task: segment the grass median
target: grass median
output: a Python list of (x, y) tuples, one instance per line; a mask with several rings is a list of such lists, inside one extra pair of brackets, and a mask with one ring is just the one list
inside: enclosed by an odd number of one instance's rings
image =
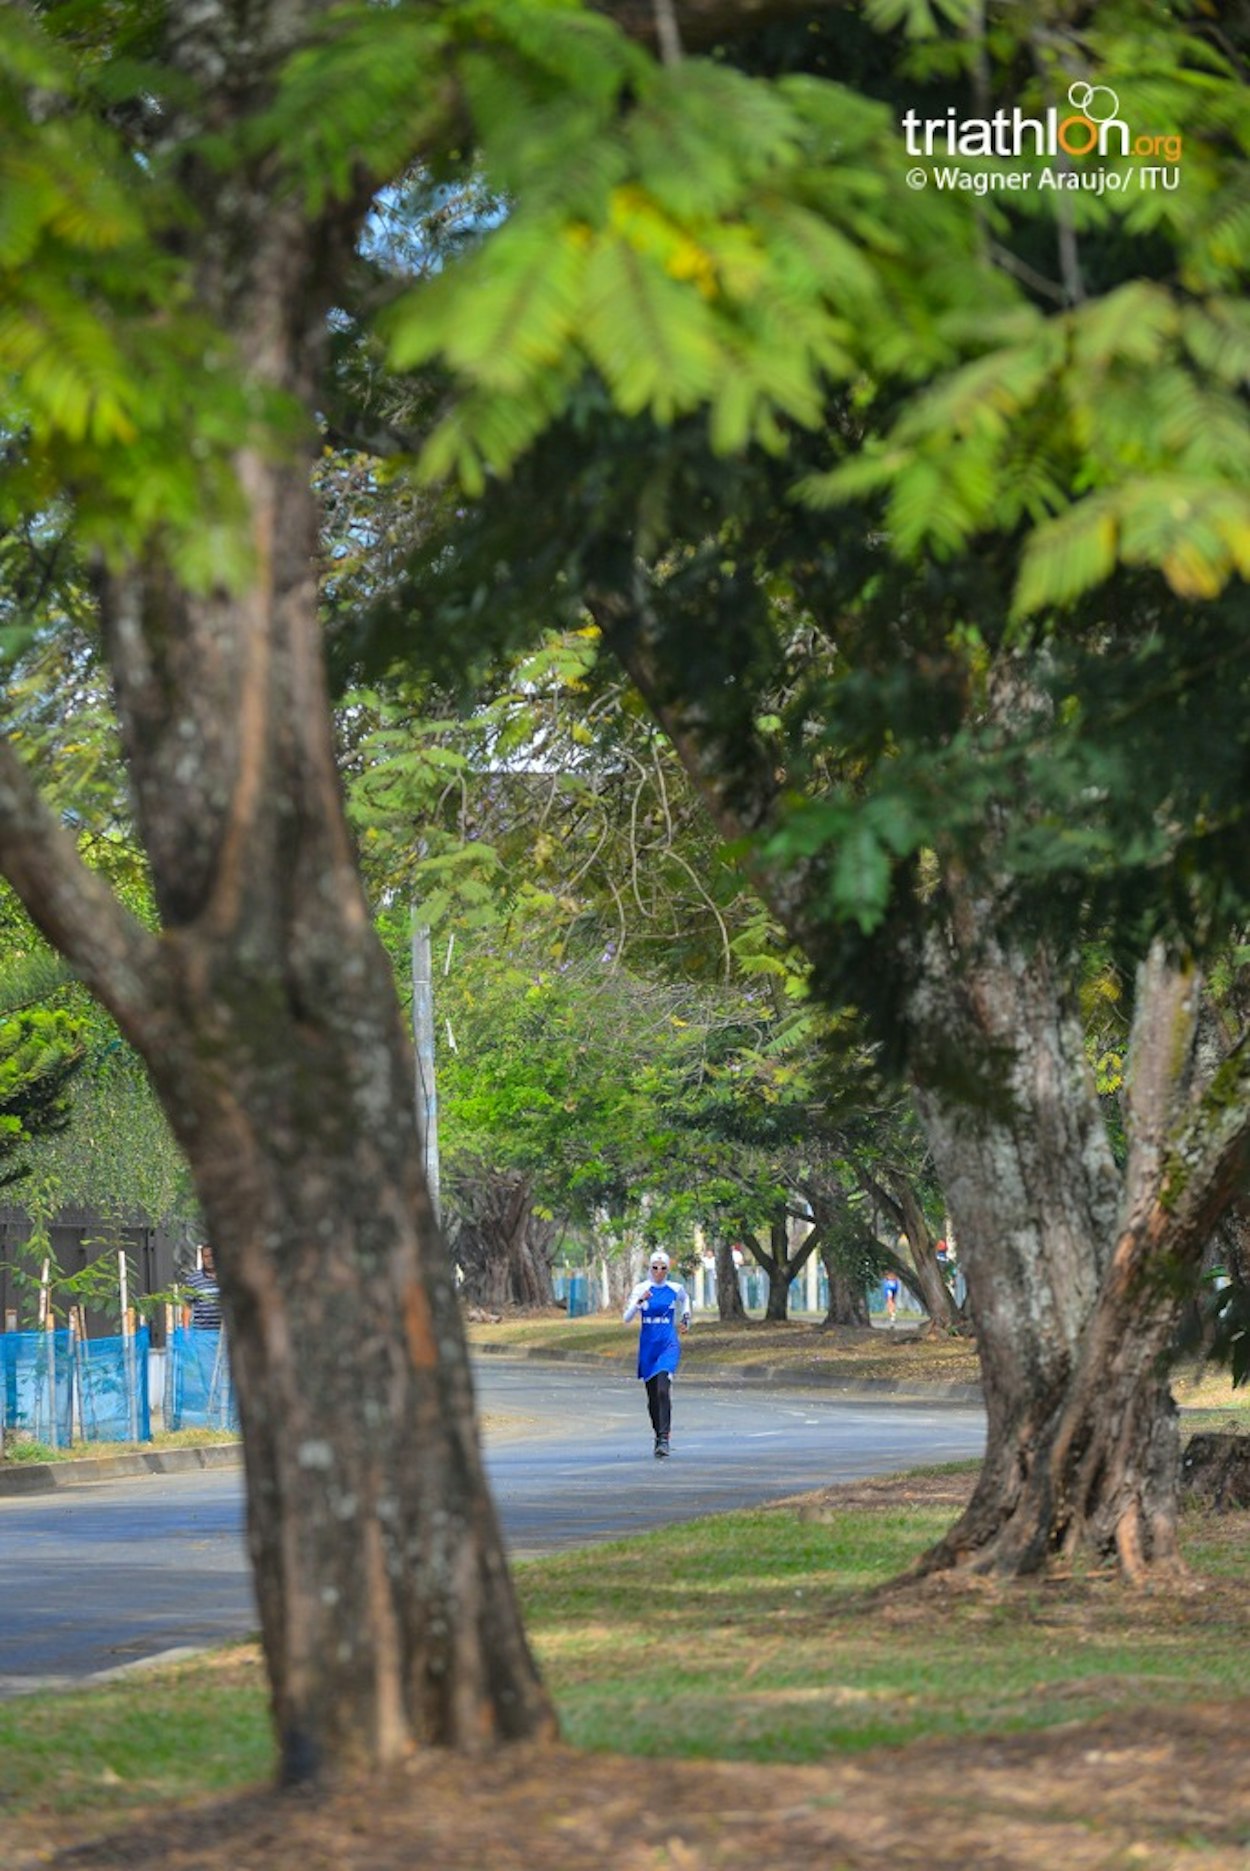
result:
[[(695, 1374), (701, 1367), (732, 1371), (764, 1366), (800, 1382), (807, 1379), (848, 1384), (883, 1381), (927, 1386), (946, 1382), (979, 1383), (979, 1368), (974, 1343), (964, 1337), (925, 1337), (915, 1323), (894, 1330), (871, 1328), (828, 1328), (799, 1318), (775, 1323), (757, 1319), (727, 1325), (710, 1315), (698, 1314), (684, 1348), (684, 1368)], [(626, 1328), (616, 1313), (569, 1319), (563, 1312), (502, 1317), (497, 1324), (471, 1319), (467, 1329), (471, 1346), (479, 1352), (550, 1355), (632, 1368), (636, 1352), (637, 1327)]]

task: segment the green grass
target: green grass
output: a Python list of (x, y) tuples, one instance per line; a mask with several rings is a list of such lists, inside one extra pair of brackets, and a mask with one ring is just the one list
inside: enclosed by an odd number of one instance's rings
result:
[[(700, 1366), (721, 1368), (760, 1365), (791, 1373), (797, 1381), (810, 1376), (846, 1382), (890, 1380), (915, 1384), (980, 1381), (975, 1349), (970, 1340), (957, 1338), (923, 1339), (909, 1326), (897, 1331), (837, 1328), (831, 1331), (803, 1318), (770, 1325), (759, 1319), (726, 1327), (713, 1316), (699, 1314), (685, 1346), (685, 1368), (695, 1374)], [(625, 1327), (615, 1313), (570, 1320), (561, 1313), (505, 1319), (495, 1325), (471, 1323), (466, 1330), (474, 1348), (530, 1352), (551, 1352), (587, 1361), (630, 1365), (636, 1354), (637, 1327)]]
[(36, 1463), (41, 1464), (61, 1458), (65, 1452), (34, 1439), (13, 1437), (12, 1439), (6, 1438), (3, 1454), (5, 1460), (21, 1463)]
[(5, 1813), (92, 1814), (103, 1824), (136, 1808), (232, 1788), (271, 1774), (273, 1754), (260, 1666), (254, 1655), (240, 1662), (224, 1653), (170, 1669), (138, 1673), (80, 1691), (61, 1694), (37, 1694), (0, 1703), (0, 1834)]
[[(929, 1735), (974, 1736), (1037, 1728), (1136, 1706), (1219, 1701), (1242, 1694), (1250, 1623), (1246, 1547), (1249, 1515), (1185, 1518), (1186, 1554), (1209, 1590), (1134, 1593), (1101, 1576), (1015, 1587), (948, 1581), (917, 1594), (879, 1591), (951, 1522), (953, 1506), (905, 1500), (902, 1487), (872, 1507), (746, 1511), (520, 1566), (517, 1577), (527, 1624), (570, 1743), (629, 1754), (799, 1762)], [(68, 1694), (32, 1696), (0, 1704), (0, 1816), (68, 1814), (105, 1827), (130, 1810), (255, 1783), (273, 1770), (263, 1677), (256, 1649), (249, 1646)]]
[(46, 1463), (90, 1459), (103, 1459), (121, 1454), (157, 1452), (186, 1447), (239, 1443), (239, 1434), (234, 1431), (196, 1428), (172, 1432), (159, 1432), (147, 1441), (126, 1442), (77, 1440), (69, 1447), (55, 1447), (17, 1435), (6, 1438), (3, 1460), (21, 1463)]
[(1181, 1420), (1181, 1431), (1184, 1438), (1199, 1433), (1244, 1434), (1250, 1433), (1250, 1396), (1239, 1396), (1237, 1401), (1219, 1408), (1197, 1406), (1184, 1408)]
[[(1101, 1578), (1024, 1588), (933, 1586), (927, 1594), (880, 1600), (876, 1591), (950, 1524), (949, 1507), (857, 1511), (810, 1524), (777, 1510), (723, 1518), (522, 1568), (520, 1589), (539, 1657), (557, 1695), (567, 1738), (578, 1746), (628, 1752), (807, 1762), (835, 1750), (904, 1743), (924, 1735), (990, 1734), (1090, 1716), (1133, 1700), (1186, 1701), (1242, 1694), (1250, 1614), (1243, 1605), (1182, 1596), (1144, 1600)], [(1191, 1522), (1191, 1558), (1213, 1577), (1246, 1576), (1244, 1550), (1231, 1558), (1218, 1535), (1205, 1554)]]

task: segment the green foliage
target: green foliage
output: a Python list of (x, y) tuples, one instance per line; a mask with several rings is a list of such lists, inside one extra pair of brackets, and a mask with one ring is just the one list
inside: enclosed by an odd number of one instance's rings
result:
[(689, 1166), (674, 1160), (672, 1126), (665, 1120), (660, 1093), (677, 1060), (700, 1050), (707, 1028), (692, 992), (643, 981), (616, 966), (611, 953), (545, 965), (513, 934), (505, 947), (460, 944), (455, 968), (439, 982), (438, 1025), (443, 1040), (438, 1063), (445, 1181), (454, 1207), (457, 1180), (472, 1181), (481, 1168), (522, 1172), (548, 1211), (589, 1226), (602, 1208), (619, 1215), (636, 1212), (641, 1193), (653, 1177), (689, 1175)]
[[(88, 1246), (109, 1250), (76, 1273), (50, 1265), (47, 1295), (56, 1314), (78, 1304), (116, 1314), (118, 1307), (117, 1250), (124, 1246), (122, 1228), (137, 1218), (156, 1225), (191, 1216), (194, 1206), (187, 1172), (140, 1062), (111, 1021), (48, 950), (6, 887), (0, 894), (0, 931), (7, 963), (0, 981), (0, 1078), (12, 1089), (0, 1108), (0, 1182), (13, 1182), (12, 1199), (32, 1222), (30, 1236), (16, 1249), (9, 1269), (24, 1311), (33, 1320), (43, 1286), (43, 1262), (51, 1259), (51, 1226), (63, 1208), (82, 1207), (100, 1215), (103, 1234)], [(118, 880), (142, 913), (151, 909), (131, 866), (117, 862)], [(84, 829), (83, 840), (89, 862), (94, 854), (91, 834)]]
[[(117, 104), (111, 83), (127, 71), (125, 57), (108, 60), (69, 29), (64, 41), (54, 36), (63, 21), (57, 11), (7, 8), (0, 15), (0, 422), (7, 441), (0, 467), (0, 524), (6, 529), (39, 512), (47, 525), (72, 517), (79, 544), (117, 560), (160, 537), (179, 576), (198, 586), (241, 578), (249, 556), (231, 458), (242, 437), (276, 420), (280, 406), (247, 389), (228, 339), (196, 311), (183, 263), (163, 236), (186, 227), (186, 212), (156, 161), (140, 162), (102, 113), (100, 88)], [(156, 80), (131, 66), (128, 80), (138, 87)]]
[(915, 399), (887, 433), (841, 466), (804, 482), (804, 496), (819, 505), (885, 491), (884, 516), (897, 550), (904, 555), (957, 553), (978, 534), (1030, 526), (1014, 598), (1017, 616), (1069, 603), (1109, 578), (1118, 565), (1159, 569), (1178, 597), (1205, 599), (1250, 569), (1250, 508), (1242, 490), (1250, 460), (1250, 433), (1243, 417), (1250, 321), (1242, 304), (1218, 295), (1197, 308), (1153, 282), (1136, 281), (1053, 319), (1034, 318), (1032, 334), (1021, 333), (1018, 315), (1007, 322), (1001, 346)]
[(939, 32), (939, 21), (943, 20), (960, 29), (968, 29), (977, 22), (980, 10), (975, 0), (938, 0), (937, 5), (930, 5), (928, 0), (868, 0), (864, 10), (871, 24), (880, 30), (886, 31), (901, 27), (913, 38), (926, 38)]
[[(972, 115), (995, 104), (1043, 112), (1071, 83), (1071, 65), (1116, 76), (1135, 126), (1152, 121), (1183, 151), (1185, 201), (1140, 182), (1141, 155), (1106, 159), (1121, 187), (1092, 196), (1034, 187), (993, 202), (991, 248), (959, 191), (907, 189), (898, 133), (867, 90), (794, 71), (766, 79), (699, 58), (659, 67), (602, 22), (563, 5), (494, 8), (485, 34), (479, 8), (447, 7), (395, 45), (395, 69), (378, 72), (378, 110), (407, 58), (414, 96), (430, 97), (435, 69), (459, 92), (484, 172), (508, 209), (483, 219), (478, 240), (390, 307), (384, 323), (391, 364), (402, 372), (439, 362), (457, 391), (421, 451), (422, 472), (479, 493), (580, 400), (587, 370), (597, 373), (616, 409), (666, 425), (699, 411), (717, 452), (788, 448), (793, 425), (819, 429), (833, 385), (853, 385), (859, 434), (798, 485), (808, 501), (875, 503), (900, 555), (954, 557), (988, 533), (1023, 544), (1014, 600), (1020, 618), (1073, 601), (1121, 568), (1158, 569), (1180, 598), (1210, 597), (1250, 564), (1250, 510), (1245, 505), (1247, 321), (1239, 294), (1250, 249), (1246, 116), (1236, 60), (1181, 14), (1163, 8), (1145, 36), (1133, 5), (1109, 6), (1086, 38), (1017, 21), (979, 40), (970, 8), (887, 3), (869, 11), (873, 25), (929, 40), (914, 60), (920, 105), (935, 75)], [(1012, 282), (1044, 278), (1038, 255), (1056, 220), (1075, 219), (1083, 269), (1108, 274), (1105, 290), (1063, 289), (1075, 302), (1053, 312)], [(299, 90), (300, 116), (349, 148), (347, 124), (334, 128), (334, 68), (328, 45), (312, 55), (320, 91)], [(368, 19), (347, 12), (340, 29), (367, 64)], [(1148, 257), (1144, 276), (1124, 278), (1135, 239)], [(855, 868), (875, 871), (867, 846)]]
[(23, 1154), (35, 1138), (63, 1131), (70, 1120), (70, 1087), (84, 1060), (83, 1027), (71, 1014), (58, 1010), (32, 1009), (0, 1021), (0, 1186), (10, 1185), (30, 1173)]
[[(799, 75), (764, 83), (718, 62), (689, 59), (673, 70), (656, 64), (606, 22), (565, 5), (492, 7), (485, 35), (478, 8), (444, 8), (439, 16), (449, 62), (462, 88), (482, 171), (510, 206), (473, 249), (397, 301), (385, 318), (390, 360), (401, 371), (441, 360), (462, 390), (421, 451), (423, 475), (454, 474), (468, 491), (481, 491), (488, 473), (507, 468), (571, 403), (587, 366), (598, 372), (619, 409), (665, 422), (706, 405), (714, 447), (731, 454), (754, 441), (780, 451), (787, 423), (818, 426), (829, 381), (848, 379), (870, 362), (913, 370), (936, 339), (931, 306), (920, 309), (919, 281), (941, 299), (953, 286), (952, 254), (972, 251), (973, 225), (957, 206), (938, 203), (921, 216), (898, 175), (892, 128), (884, 111), (853, 91)], [(429, 89), (429, 46), (415, 37), (409, 52), (412, 83)], [(328, 101), (338, 76), (327, 56), (319, 78)], [(347, 33), (367, 37), (369, 22), (348, 16)], [(468, 27), (480, 34), (469, 47), (455, 46)]]
[(675, 754), (602, 658), (597, 630), (547, 631), (527, 653), (498, 659), (476, 691), (475, 706), (453, 714), (448, 697), (422, 681), (390, 679), (347, 695), (340, 718), (350, 772), (349, 803), (373, 896), (419, 902), (422, 921), (444, 933), (505, 928), (517, 917), (530, 945), (541, 925), (544, 961), (610, 948), (616, 963), (675, 978), (729, 979), (739, 971), (771, 972), (788, 997), (801, 992), (795, 966), (779, 958), (775, 929), (722, 855)]
[(46, 1222), (65, 1206), (84, 1207), (98, 1211), (118, 1225), (141, 1217), (147, 1225), (161, 1225), (193, 1212), (188, 1172), (137, 1056), (114, 1035), (111, 1040), (101, 1035), (98, 1047), (79, 1081), (72, 1124), (41, 1141), (30, 1157), (30, 1173), (22, 1202), (33, 1216)]

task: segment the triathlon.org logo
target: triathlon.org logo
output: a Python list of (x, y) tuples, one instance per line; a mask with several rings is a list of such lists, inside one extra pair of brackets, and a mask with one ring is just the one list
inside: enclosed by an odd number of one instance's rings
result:
[(1119, 97), (1111, 87), (1078, 80), (1067, 91), (1072, 113), (1061, 117), (1058, 109), (1050, 106), (1041, 117), (1029, 117), (1018, 107), (983, 118), (959, 118), (952, 107), (943, 117), (923, 118), (916, 110), (908, 110), (901, 119), (909, 156), (1068, 157), (1078, 160), (1092, 156), (1153, 157), (1174, 163), (1182, 157), (1182, 137), (1175, 133), (1134, 133), (1119, 115)]

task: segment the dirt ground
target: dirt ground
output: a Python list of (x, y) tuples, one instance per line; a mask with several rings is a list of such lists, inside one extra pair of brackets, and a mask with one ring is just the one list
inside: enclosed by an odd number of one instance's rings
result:
[[(1124, 1709), (1104, 1717), (996, 1739), (925, 1741), (799, 1767), (629, 1758), (554, 1747), (513, 1747), (476, 1763), (427, 1753), (386, 1774), (310, 1794), (279, 1794), (267, 1789), (152, 1814), (107, 1837), (83, 1842), (82, 1824), (25, 1821), (0, 1838), (2, 1871), (107, 1871), (491, 1871), (887, 1871), (1250, 1871), (1250, 1699), (1157, 1711), (1128, 1683)], [(967, 1483), (958, 1477), (871, 1479), (788, 1504), (808, 1515), (928, 1493), (955, 1505)], [(1003, 1587), (933, 1581), (880, 1606), (883, 1621), (930, 1619), (933, 1591), (1001, 1594)], [(1064, 1589), (1063, 1620), (1078, 1645), (1082, 1618), (1097, 1619), (1103, 1592)], [(1245, 1546), (1250, 1514), (1221, 1516), (1229, 1543)], [(1143, 1616), (1169, 1615), (1157, 1592)]]
[(482, 1871), (845, 1871), (1218, 1871), (1244, 1871), (1250, 1863), (1250, 1775), (1246, 1771), (1250, 1699), (1236, 1704), (1158, 1716), (1141, 1711), (995, 1742), (923, 1743), (814, 1767), (767, 1768), (739, 1763), (644, 1762), (559, 1748), (514, 1748), (479, 1764), (425, 1756), (388, 1775), (313, 1796), (261, 1792), (181, 1810), (99, 1841), (58, 1850), (52, 1841), (0, 1844), (6, 1871), (32, 1871), (37, 1864), (88, 1871)]
[(1246, 1770), (1250, 1699), (1236, 1705), (1157, 1718), (1146, 1712), (986, 1743), (925, 1743), (813, 1767), (766, 1768), (735, 1763), (643, 1762), (558, 1748), (514, 1748), (477, 1765), (425, 1756), (383, 1777), (315, 1797), (260, 1792), (192, 1809), (86, 1846), (5, 1859), (12, 1871), (48, 1865), (85, 1871), (503, 1871), (807, 1871), (1170, 1871), (1243, 1871), (1250, 1862), (1250, 1774)]

